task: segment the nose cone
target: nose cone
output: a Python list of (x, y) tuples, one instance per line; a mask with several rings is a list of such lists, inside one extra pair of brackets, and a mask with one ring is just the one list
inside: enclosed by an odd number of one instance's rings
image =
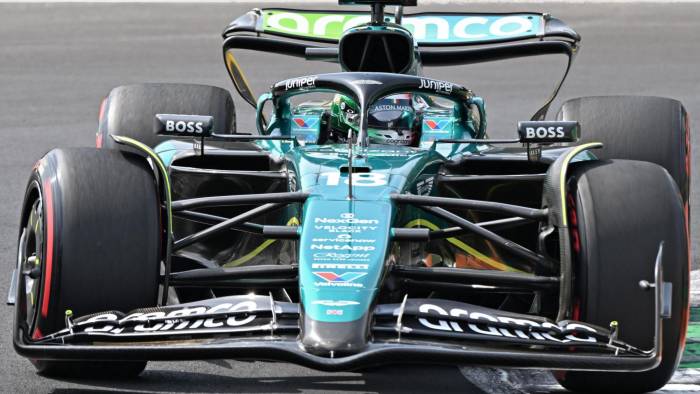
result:
[(307, 315), (302, 319), (301, 336), (301, 343), (303, 347), (307, 352), (321, 356), (339, 357), (360, 352), (367, 346), (368, 332), (369, 327), (368, 322), (368, 315), (364, 314), (361, 319), (348, 322), (323, 322), (314, 320)]

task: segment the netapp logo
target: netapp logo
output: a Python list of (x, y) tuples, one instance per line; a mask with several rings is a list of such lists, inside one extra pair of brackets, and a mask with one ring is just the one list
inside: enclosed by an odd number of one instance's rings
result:
[(369, 251), (376, 250), (374, 246), (349, 245), (330, 245), (316, 244), (312, 244), (310, 248), (312, 250), (316, 250), (349, 251)]

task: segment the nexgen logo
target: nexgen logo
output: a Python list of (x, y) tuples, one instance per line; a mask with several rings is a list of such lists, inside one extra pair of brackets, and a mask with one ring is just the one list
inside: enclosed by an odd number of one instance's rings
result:
[[(404, 17), (402, 25), (410, 31), (418, 42), (462, 42), (504, 39), (532, 35), (538, 32), (541, 21), (541, 15), (533, 14), (499, 15), (454, 15), (424, 14)], [(345, 31), (357, 26), (370, 22), (370, 15), (344, 14), (300, 13), (277, 10), (264, 10), (264, 30), (300, 36), (330, 39), (339, 39)]]

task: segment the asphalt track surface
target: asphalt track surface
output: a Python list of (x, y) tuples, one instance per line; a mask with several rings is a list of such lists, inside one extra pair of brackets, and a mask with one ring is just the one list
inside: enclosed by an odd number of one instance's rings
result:
[[(19, 208), (27, 177), (33, 163), (52, 147), (93, 146), (99, 100), (115, 85), (143, 82), (193, 82), (231, 88), (220, 54), (220, 29), (253, 5), (198, 4), (98, 5), (74, 4), (0, 4), (0, 231), (0, 296), (7, 294), (10, 273), (14, 265)], [(288, 392), (417, 392), (508, 393), (561, 391), (546, 373), (448, 367), (395, 367), (364, 373), (322, 373), (291, 365), (224, 361), (210, 362), (152, 363), (140, 378), (130, 381), (73, 381), (45, 379), (36, 375), (29, 362), (15, 355), (11, 345), (11, 307), (3, 308), (0, 329), (0, 392), (155, 392)], [(583, 49), (554, 109), (565, 99), (585, 95), (635, 94), (666, 96), (680, 99), (690, 112), (693, 125), (700, 125), (700, 80), (697, 72), (700, 61), (700, 4), (549, 4), (489, 5), (480, 3), (471, 7), (429, 6), (426, 10), (512, 11), (521, 10), (548, 11), (570, 23), (584, 37)], [(563, 71), (563, 58), (512, 61), (461, 68), (428, 69), (427, 75), (463, 83), (486, 98), (491, 136), (501, 138), (514, 136), (516, 121), (528, 118)], [(276, 79), (335, 70), (333, 65), (295, 61), (268, 55), (246, 54), (239, 59), (248, 67), (250, 80), (260, 93)], [(700, 391), (700, 372), (688, 370), (677, 376), (668, 391)], [(238, 99), (239, 130), (252, 130), (254, 113)], [(694, 220), (693, 229), (695, 246), (700, 229)], [(698, 199), (692, 199), (692, 210), (698, 213)], [(693, 155), (694, 170), (699, 155)], [(693, 255), (697, 266), (697, 247)], [(693, 196), (699, 182), (693, 184)]]

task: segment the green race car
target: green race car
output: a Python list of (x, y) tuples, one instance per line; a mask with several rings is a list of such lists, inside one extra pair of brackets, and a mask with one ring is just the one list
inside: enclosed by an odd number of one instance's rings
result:
[[(102, 103), (95, 148), (55, 149), (39, 160), (32, 170), (22, 207), (17, 258), (9, 300), (15, 307), (14, 348), (46, 375), (135, 375), (150, 361), (223, 358), (288, 362), (328, 371), (367, 369), (380, 365), (409, 363), (464, 364), (553, 370), (561, 385), (574, 391), (645, 392), (665, 386), (679, 362), (688, 320), (690, 133), (686, 111), (676, 100), (651, 97), (585, 97), (566, 101), (555, 115), (548, 117), (549, 108), (564, 80), (531, 118), (514, 125), (512, 139), (489, 139), (484, 96), (460, 84), (430, 77), (429, 67), (452, 66), (538, 55), (565, 55), (569, 60), (565, 76), (580, 45), (580, 36), (562, 21), (543, 13), (403, 13), (410, 0), (362, 1), (372, 12), (256, 9), (233, 21), (224, 31), (224, 61), (240, 99), (256, 109), (256, 131), (238, 132), (232, 96), (223, 88), (188, 84), (141, 84), (116, 87)], [(339, 73), (313, 73), (280, 81), (256, 96), (236, 57), (239, 50), (251, 50), (339, 64)]]

